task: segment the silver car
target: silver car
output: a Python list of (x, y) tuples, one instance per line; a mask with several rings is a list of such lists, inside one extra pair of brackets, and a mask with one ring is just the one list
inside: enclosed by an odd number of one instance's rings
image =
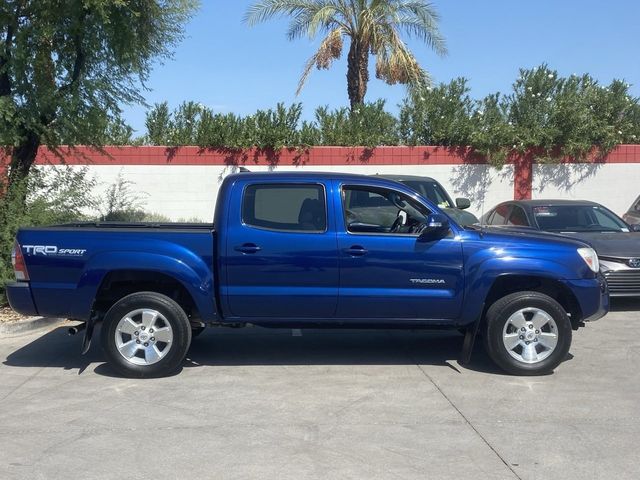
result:
[(488, 212), (481, 221), (484, 225), (515, 229), (536, 229), (579, 239), (590, 244), (598, 254), (600, 269), (608, 284), (611, 296), (640, 297), (640, 225), (629, 225), (612, 212), (603, 206), (594, 202), (575, 200), (544, 200), (524, 200), (503, 202)]
[(623, 219), (630, 225), (640, 225), (640, 195), (633, 203), (630, 207), (628, 211), (623, 215)]

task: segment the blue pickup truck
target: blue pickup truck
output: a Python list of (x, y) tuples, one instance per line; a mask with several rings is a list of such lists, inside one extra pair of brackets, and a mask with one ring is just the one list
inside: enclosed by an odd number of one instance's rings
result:
[(598, 257), (587, 244), (551, 234), (484, 229), (477, 226), (460, 227), (434, 204), (414, 190), (393, 180), (359, 175), (323, 173), (239, 173), (228, 176), (220, 187), (213, 224), (116, 224), (88, 223), (19, 230), (13, 254), (16, 281), (6, 288), (12, 309), (23, 314), (79, 319), (85, 327), (84, 351), (88, 350), (95, 324), (101, 323), (101, 343), (108, 361), (121, 375), (141, 377), (165, 375), (179, 368), (194, 336), (206, 326), (240, 326), (251, 324), (264, 327), (425, 328), (464, 330), (462, 359), (467, 361), (477, 333), (483, 338), (486, 350), (497, 365), (511, 374), (532, 375), (550, 372), (566, 358), (575, 329), (606, 314), (609, 300), (606, 284), (598, 273)]

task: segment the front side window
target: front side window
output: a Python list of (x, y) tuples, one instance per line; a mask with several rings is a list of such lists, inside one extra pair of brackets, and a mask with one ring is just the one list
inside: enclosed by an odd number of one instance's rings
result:
[(411, 234), (417, 233), (422, 225), (426, 222), (426, 217), (431, 213), (428, 209), (405, 194), (384, 188), (360, 186), (348, 186), (343, 188), (342, 194), (343, 200), (343, 208), (347, 232), (355, 233)]
[(410, 180), (401, 182), (420, 193), (424, 197), (436, 204), (440, 208), (455, 208), (443, 189), (440, 185), (434, 182), (413, 180)]
[(270, 230), (285, 231), (295, 231), (315, 233), (326, 231), (327, 224), (326, 205), (324, 188), (320, 185), (312, 184), (261, 184), (247, 186), (244, 192), (242, 208), (242, 221), (247, 225)]

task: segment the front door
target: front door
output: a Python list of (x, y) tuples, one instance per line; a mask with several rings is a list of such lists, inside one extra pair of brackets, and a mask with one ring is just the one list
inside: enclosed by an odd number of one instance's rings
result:
[(339, 210), (338, 221), (344, 222), (344, 228), (338, 228), (338, 243), (340, 262), (340, 286), (337, 317), (342, 318), (409, 319), (456, 319), (460, 314), (463, 291), (462, 243), (451, 233), (443, 239), (424, 241), (419, 239), (416, 231), (429, 213), (428, 208), (408, 196), (394, 190), (360, 185), (335, 185), (342, 190), (342, 206)]
[(291, 182), (249, 183), (243, 188), (235, 188), (229, 214), (225, 253), (226, 282), (220, 290), (232, 317), (262, 317), (287, 319), (304, 318), (330, 319), (335, 315), (339, 279), (335, 229), (330, 224), (327, 213), (327, 194), (325, 185), (317, 183)]

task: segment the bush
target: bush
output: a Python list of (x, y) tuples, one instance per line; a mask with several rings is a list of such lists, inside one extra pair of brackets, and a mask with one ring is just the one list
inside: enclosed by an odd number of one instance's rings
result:
[(314, 145), (359, 146), (373, 147), (381, 145), (439, 145), (454, 148), (471, 148), (471, 152), (483, 155), (492, 165), (501, 166), (511, 154), (533, 152), (540, 161), (555, 161), (566, 156), (583, 159), (593, 154), (604, 155), (620, 143), (637, 143), (640, 138), (640, 103), (629, 94), (629, 85), (617, 79), (607, 86), (601, 86), (589, 75), (562, 77), (545, 65), (531, 69), (523, 69), (508, 94), (495, 93), (480, 99), (472, 98), (467, 78), (458, 78), (438, 86), (412, 89), (402, 105), (397, 118), (386, 111), (383, 99), (361, 105), (352, 111), (346, 108), (330, 110), (327, 106), (316, 109), (313, 121), (302, 121), (302, 106), (278, 104), (275, 109), (259, 110), (253, 115), (244, 116), (216, 113), (198, 103), (186, 102), (170, 113), (166, 103), (156, 105), (147, 115), (147, 143), (155, 145), (197, 145), (203, 148), (236, 149), (256, 147), (261, 149), (304, 148)]
[(147, 130), (146, 140), (149, 144), (174, 146), (195, 145), (205, 148), (234, 149), (253, 148), (276, 150), (284, 148), (304, 148), (311, 145), (373, 146), (397, 144), (399, 140), (397, 133), (397, 120), (384, 109), (384, 101), (364, 104), (352, 112), (346, 108), (330, 110), (326, 107), (316, 109), (314, 122), (301, 121), (302, 104), (294, 104), (288, 107), (280, 103), (273, 109), (259, 110), (254, 114), (243, 117), (232, 114), (215, 113), (208, 108), (194, 102), (185, 102), (173, 112), (169, 111), (166, 103), (158, 104), (147, 114)]
[(104, 221), (125, 222), (129, 221), (134, 222), (141, 222), (146, 214), (143, 208), (144, 202), (143, 198), (145, 194), (135, 190), (135, 183), (124, 178), (121, 170), (113, 184), (108, 188), (104, 198), (101, 199), (97, 208), (101, 213), (99, 220)]
[(397, 120), (389, 113), (384, 110), (385, 103), (382, 99), (378, 101), (357, 106), (355, 110), (351, 111), (347, 108), (338, 109), (331, 111), (326, 107), (317, 108), (315, 115), (316, 121), (312, 127), (318, 132), (314, 135), (316, 145), (351, 146), (361, 146), (372, 147), (384, 145), (397, 145), (399, 141)]
[(501, 165), (510, 153), (533, 152), (539, 161), (556, 161), (566, 156), (584, 160), (591, 154), (604, 155), (621, 143), (636, 143), (640, 135), (640, 106), (637, 99), (630, 96), (628, 84), (616, 79), (606, 88), (588, 75), (564, 77), (544, 65), (533, 69), (522, 69), (509, 95), (493, 94), (476, 101), (470, 97), (466, 79), (460, 78), (432, 89), (428, 88), (414, 94), (404, 102), (400, 115), (401, 140), (408, 145), (438, 145), (463, 147), (468, 146), (495, 165)]
[(96, 183), (95, 178), (89, 177), (87, 168), (75, 169), (66, 166), (45, 172), (42, 168), (34, 167), (27, 181), (0, 189), (5, 194), (0, 196), (0, 305), (5, 304), (4, 289), (6, 282), (14, 280), (11, 262), (11, 253), (18, 228), (25, 226), (35, 226), (57, 224), (88, 219), (91, 211), (97, 207), (97, 199), (90, 194)]

